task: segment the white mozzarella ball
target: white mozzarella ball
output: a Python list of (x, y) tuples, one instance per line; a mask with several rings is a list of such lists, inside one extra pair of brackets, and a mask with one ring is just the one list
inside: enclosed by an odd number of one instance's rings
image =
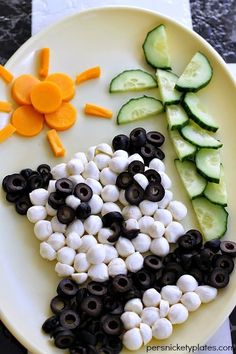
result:
[(105, 204), (104, 202), (101, 212), (102, 216), (103, 216), (108, 213), (111, 212), (117, 212), (121, 213), (121, 210), (119, 206), (115, 203), (110, 202), (106, 202)]
[(140, 220), (138, 219), (140, 219), (142, 215), (140, 210), (138, 206), (130, 205), (126, 206), (125, 206), (122, 211), (122, 214), (125, 220), (132, 219)]
[(154, 220), (152, 217), (148, 216), (144, 216), (142, 217), (138, 220), (139, 226), (140, 231), (145, 234), (148, 234), (150, 226), (153, 224)]
[(144, 161), (142, 157), (142, 156), (137, 153), (134, 154), (129, 156), (128, 160), (128, 164), (129, 164), (134, 161), (142, 161), (140, 162), (144, 163)]
[(74, 280), (78, 285), (79, 283), (79, 285), (84, 283), (86, 282), (88, 278), (88, 274), (84, 272), (85, 273), (75, 273), (71, 275), (73, 281)]
[(157, 209), (154, 215), (154, 220), (161, 222), (166, 228), (173, 220), (173, 219), (172, 215), (170, 211), (166, 209)]
[(123, 150), (117, 150), (113, 153), (113, 157), (122, 157), (128, 159), (128, 155), (129, 156), (127, 151)]
[(160, 303), (161, 297), (160, 293), (155, 289), (153, 288), (149, 288), (151, 289), (146, 290), (143, 294), (142, 300), (145, 306), (148, 307), (156, 307)]
[(124, 333), (123, 339), (123, 343), (125, 347), (129, 350), (134, 351), (136, 351), (141, 348), (143, 344), (143, 340), (139, 328), (132, 328)]
[(120, 318), (122, 322), (125, 329), (128, 330), (139, 326), (141, 322), (141, 318), (139, 317), (137, 313), (129, 311), (127, 311), (123, 313)]
[(151, 327), (144, 323), (140, 323), (140, 332), (143, 340), (143, 344), (145, 345), (149, 343), (151, 341), (152, 337), (152, 331)]
[(34, 190), (29, 194), (29, 195), (31, 203), (36, 206), (38, 205), (41, 206), (45, 206), (48, 199), (48, 195), (49, 195), (48, 191), (43, 188), (39, 188)]
[(75, 250), (69, 247), (66, 246), (62, 248), (57, 252), (57, 259), (60, 263), (65, 264), (72, 265), (74, 262), (75, 257), (76, 253)]
[(85, 180), (82, 175), (72, 175), (68, 177), (69, 181), (70, 179), (74, 185), (76, 185), (80, 183), (84, 183)]
[(106, 264), (102, 263), (99, 263), (101, 264), (91, 265), (88, 271), (88, 275), (93, 281), (102, 282), (103, 282), (109, 279), (108, 268)]
[(114, 185), (116, 184), (117, 174), (114, 172), (108, 167), (105, 167), (100, 173), (100, 181), (104, 186), (109, 184)]
[(201, 301), (199, 295), (197, 293), (193, 292), (186, 292), (181, 298), (181, 302), (187, 309), (190, 312), (196, 311), (200, 306), (201, 305)]
[(173, 193), (171, 191), (167, 190), (165, 190), (165, 194), (162, 200), (158, 202), (158, 206), (160, 209), (164, 209), (168, 206), (170, 202), (173, 198)]
[(83, 162), (81, 160), (74, 158), (67, 163), (67, 170), (69, 175), (79, 175), (83, 172), (85, 167), (84, 166)]
[(202, 286), (198, 286), (195, 291), (199, 296), (202, 303), (208, 303), (212, 301), (216, 298), (218, 292), (216, 288), (206, 285), (200, 285)]
[(73, 209), (77, 209), (78, 207), (81, 203), (80, 199), (74, 196), (74, 195), (70, 195), (66, 197), (65, 201), (66, 205), (67, 205)]
[(49, 237), (47, 242), (48, 242), (55, 251), (57, 251), (63, 247), (65, 246), (65, 236), (61, 233), (55, 232)]
[(101, 153), (105, 154), (109, 156), (112, 156), (113, 155), (113, 151), (110, 145), (106, 143), (102, 143), (98, 145), (95, 150), (95, 154), (97, 154)]
[(52, 217), (57, 215), (57, 210), (51, 207), (48, 203), (47, 201), (45, 208), (46, 208), (47, 215), (52, 216)]
[(118, 174), (123, 172), (127, 170), (128, 166), (128, 159), (121, 156), (120, 156), (112, 158), (109, 162), (109, 168), (114, 172)]
[(71, 233), (67, 234), (66, 241), (67, 246), (75, 250), (78, 250), (82, 244), (82, 241), (80, 236), (75, 232), (69, 232)]
[(182, 295), (182, 291), (180, 290), (178, 286), (172, 285), (165, 285), (161, 290), (161, 295), (162, 299), (163, 299), (169, 302), (170, 306), (171, 305), (178, 303), (180, 300)]
[(176, 285), (178, 286), (183, 293), (187, 292), (191, 292), (195, 291), (198, 286), (198, 283), (194, 277), (190, 275), (186, 274), (183, 274), (178, 280)]
[(174, 324), (180, 324), (185, 322), (188, 318), (188, 311), (186, 307), (182, 304), (180, 303), (178, 303), (171, 306), (168, 313), (168, 317), (171, 323)]
[(94, 161), (100, 171), (105, 168), (108, 167), (109, 163), (109, 162), (111, 159), (111, 157), (103, 153), (101, 153), (97, 154), (94, 158)]
[(90, 264), (87, 259), (85, 253), (78, 253), (80, 254), (76, 254), (74, 261), (74, 267), (77, 272), (80, 273), (86, 272), (89, 269), (90, 265)]
[(148, 235), (143, 233), (139, 233), (137, 237), (136, 237), (132, 240), (131, 241), (134, 247), (137, 252), (145, 253), (145, 252), (149, 251), (151, 242), (151, 239)]
[(103, 244), (108, 244), (112, 245), (114, 243), (110, 243), (108, 240), (109, 237), (113, 235), (113, 231), (111, 229), (107, 228), (101, 228), (98, 234), (98, 241)]
[(174, 221), (173, 221), (166, 227), (165, 232), (165, 236), (169, 243), (175, 243), (178, 241), (179, 237), (183, 235), (185, 231), (183, 225), (178, 222)]
[(159, 171), (159, 173), (161, 177), (161, 183), (164, 189), (170, 189), (172, 187), (172, 183), (170, 178), (169, 177), (165, 172)]
[(159, 238), (163, 236), (165, 232), (165, 228), (163, 224), (159, 221), (154, 221), (152, 225), (150, 225), (148, 232), (151, 237), (154, 238)]
[(87, 255), (87, 259), (90, 264), (99, 264), (103, 262), (105, 258), (105, 251), (104, 246), (100, 244), (97, 244), (93, 246), (88, 250), (86, 257)]
[(52, 260), (56, 259), (56, 251), (52, 248), (51, 244), (50, 246), (47, 242), (42, 242), (40, 245), (40, 254), (42, 258), (52, 261)]
[(106, 264), (110, 263), (113, 259), (118, 257), (118, 253), (116, 249), (116, 248), (111, 245), (107, 244), (104, 244), (105, 255), (104, 262)]
[(35, 223), (41, 220), (42, 220), (46, 219), (47, 215), (47, 212), (45, 207), (43, 206), (33, 206), (29, 208), (27, 212), (27, 216), (28, 220), (32, 223)]
[(85, 182), (92, 190), (94, 194), (100, 195), (103, 187), (102, 186), (100, 182), (96, 180), (91, 178), (87, 178), (85, 181)]
[(54, 216), (51, 220), (51, 225), (54, 232), (64, 233), (66, 230), (67, 226), (64, 224), (60, 223), (60, 222), (57, 217), (58, 216)]
[(97, 234), (102, 227), (103, 226), (102, 221), (100, 217), (96, 215), (90, 215), (84, 222), (84, 226), (85, 230), (88, 234), (95, 235)]
[(169, 302), (165, 300), (161, 299), (160, 303), (159, 304), (159, 309), (160, 317), (162, 318), (166, 317), (169, 311)]
[(159, 340), (162, 340), (168, 338), (172, 335), (173, 329), (171, 322), (165, 318), (160, 318), (162, 319), (157, 320), (152, 328), (152, 332), (153, 336), (154, 337)]
[(122, 257), (126, 257), (125, 258), (134, 253), (135, 251), (134, 247), (131, 241), (124, 237), (119, 237), (118, 241), (117, 241), (115, 246), (119, 255)]
[(114, 277), (117, 275), (121, 274), (126, 275), (127, 273), (127, 268), (125, 263), (123, 259), (119, 258), (113, 258), (108, 265), (108, 270), (109, 276)]
[(94, 162), (95, 161), (90, 161), (85, 167), (83, 174), (82, 174), (85, 179), (90, 178), (94, 179), (98, 181), (99, 179), (100, 172), (98, 168)]
[(101, 196), (104, 202), (116, 202), (119, 198), (119, 189), (114, 185), (106, 185), (103, 189), (101, 193)]
[(149, 184), (149, 182), (147, 178), (144, 174), (140, 173), (138, 173), (134, 175), (134, 180), (140, 185), (143, 190), (145, 190)]
[(73, 158), (75, 158), (81, 161), (83, 163), (84, 167), (88, 162), (86, 154), (83, 152), (77, 152), (74, 156)]
[(124, 206), (128, 206), (129, 204), (125, 197), (125, 190), (121, 190), (119, 193), (119, 202)]
[(56, 186), (55, 188), (56, 182), (56, 180), (50, 180), (48, 185), (47, 192), (48, 190), (48, 194), (50, 194), (56, 191)]
[(136, 272), (142, 269), (144, 260), (143, 256), (138, 252), (134, 252), (134, 253), (128, 256), (125, 261), (127, 269), (131, 272)]
[(170, 211), (173, 216), (173, 217), (176, 221), (180, 221), (184, 219), (186, 217), (187, 213), (187, 209), (185, 205), (181, 202), (177, 201), (171, 201), (168, 206), (168, 210)]
[(143, 309), (143, 305), (141, 299), (137, 298), (134, 298), (130, 300), (125, 304), (124, 310), (126, 311), (130, 311), (135, 313), (139, 315), (141, 314)]
[(149, 164), (149, 168), (152, 169), (156, 170), (158, 172), (165, 172), (165, 166), (163, 162), (159, 159), (158, 158), (154, 158), (154, 160), (153, 158)]
[(95, 194), (93, 194), (93, 195), (89, 202), (88, 203), (91, 209), (91, 214), (99, 214), (101, 212), (103, 204), (103, 200), (102, 199), (99, 195)]
[(59, 277), (67, 277), (72, 276), (72, 275), (74, 272), (74, 268), (72, 266), (58, 262), (55, 267), (55, 270)]
[(88, 149), (87, 156), (88, 161), (92, 161), (94, 159), (95, 155), (96, 146), (92, 146)]
[(37, 222), (36, 222), (34, 226), (34, 231), (35, 235), (40, 241), (44, 241), (48, 239), (48, 238), (53, 232), (51, 224), (51, 222), (46, 220), (41, 220)]
[(127, 220), (126, 220), (124, 224), (125, 226), (125, 228), (126, 230), (130, 230), (139, 229), (139, 225), (137, 220), (135, 219), (129, 219)]
[(77, 219), (78, 220), (76, 220), (69, 224), (69, 225), (66, 230), (66, 235), (67, 235), (72, 232), (76, 232), (80, 237), (84, 234), (84, 226), (82, 221)]
[(91, 247), (97, 244), (97, 242), (96, 238), (92, 235), (84, 235), (81, 239), (82, 243), (80, 247), (79, 251), (83, 253), (83, 252), (87, 252)]
[(139, 205), (139, 207), (143, 215), (150, 216), (152, 216), (158, 208), (158, 206), (157, 202), (152, 202), (147, 200), (143, 200)]
[(59, 179), (68, 177), (67, 167), (66, 163), (62, 163), (60, 164), (59, 164), (52, 168), (51, 173), (52, 175), (54, 180), (58, 180)]
[(150, 326), (152, 326), (160, 317), (159, 313), (159, 309), (155, 307), (147, 307), (142, 310), (141, 317), (142, 322)]
[(150, 247), (150, 251), (154, 254), (158, 256), (162, 257), (166, 256), (169, 252), (170, 251), (170, 247), (168, 242), (164, 237), (160, 237), (162, 238), (154, 239), (152, 241)]

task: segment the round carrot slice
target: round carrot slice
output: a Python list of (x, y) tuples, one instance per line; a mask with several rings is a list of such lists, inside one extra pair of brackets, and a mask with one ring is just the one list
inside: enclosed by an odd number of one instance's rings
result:
[(60, 131), (66, 130), (73, 126), (76, 120), (76, 114), (77, 114), (76, 110), (72, 104), (65, 102), (63, 102), (60, 107), (56, 112), (49, 114), (45, 114), (45, 120), (46, 122), (49, 127), (54, 129)]
[(53, 73), (46, 78), (46, 81), (54, 82), (61, 90), (62, 98), (62, 100), (68, 101), (72, 99), (74, 97), (75, 91), (75, 86), (73, 80), (67, 75), (63, 73)]
[(44, 120), (44, 116), (40, 113), (36, 111), (35, 110), (32, 106), (26, 105), (24, 106), (19, 107), (13, 112), (11, 120), (12, 124), (16, 129), (17, 133), (23, 136), (27, 137), (31, 137), (36, 135), (39, 134), (43, 127)]
[(29, 105), (31, 104), (30, 95), (33, 87), (40, 82), (37, 78), (33, 76), (28, 74), (23, 74), (25, 75), (21, 75), (14, 80), (12, 88), (12, 96), (15, 101), (20, 105)]
[(41, 82), (34, 86), (32, 90), (30, 95), (32, 104), (36, 110), (40, 112), (41, 113), (46, 113), (44, 114), (56, 112), (55, 111), (60, 107), (62, 101), (62, 97), (60, 89), (55, 83), (47, 81), (43, 81), (45, 82)]

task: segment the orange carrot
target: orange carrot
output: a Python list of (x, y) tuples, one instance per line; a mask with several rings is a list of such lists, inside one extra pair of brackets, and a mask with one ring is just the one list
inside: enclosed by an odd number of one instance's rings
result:
[(13, 83), (12, 90), (12, 96), (16, 102), (20, 105), (29, 105), (31, 104), (30, 95), (32, 90), (34, 86), (40, 82), (37, 78), (31, 75), (26, 74), (18, 76)]
[(85, 81), (96, 78), (100, 77), (101, 71), (100, 67), (98, 66), (89, 69), (79, 74), (76, 78), (76, 83), (79, 84)]
[(112, 118), (113, 112), (110, 110), (103, 107), (87, 103), (84, 108), (84, 113), (87, 115), (97, 116), (100, 117), (110, 119)]
[(53, 82), (58, 85), (61, 90), (62, 98), (62, 100), (68, 101), (72, 99), (74, 96), (75, 92), (75, 88), (73, 80), (67, 75), (63, 73), (56, 73), (49, 75), (46, 79), (46, 81), (50, 81)]
[(76, 110), (73, 105), (67, 102), (64, 102), (56, 112), (49, 114), (45, 114), (45, 120), (48, 126), (59, 131), (67, 130), (73, 126), (76, 120), (76, 116), (77, 114)]
[(35, 111), (33, 107), (28, 105), (23, 106), (19, 107), (13, 112), (12, 117), (12, 124), (16, 129), (17, 133), (23, 136), (27, 137), (31, 137), (36, 135), (39, 134), (43, 127), (44, 117), (43, 115), (36, 111)]
[(62, 143), (59, 136), (58, 135), (55, 129), (53, 129), (47, 132), (47, 137), (50, 145), (56, 157), (60, 157), (64, 156), (66, 151), (62, 144)]
[(4, 128), (0, 130), (0, 143), (4, 142), (6, 140), (11, 136), (12, 136), (15, 131), (16, 131), (15, 127), (11, 124), (9, 124), (4, 127)]
[(48, 76), (49, 67), (50, 53), (50, 49), (48, 48), (42, 48), (40, 52), (40, 56), (39, 71), (39, 75), (44, 78)]
[(11, 112), (12, 108), (12, 104), (10, 102), (4, 101), (0, 101), (0, 110), (1, 112), (5, 112), (7, 113)]
[(10, 83), (12, 81), (13, 77), (13, 76), (4, 66), (0, 65), (0, 77), (2, 77), (2, 78), (6, 83)]
[(62, 97), (61, 92), (59, 88), (55, 83), (47, 81), (44, 81), (39, 83), (33, 87), (32, 91), (30, 96), (32, 104), (36, 110), (40, 112), (41, 113), (52, 113), (56, 111), (60, 106), (62, 101)]

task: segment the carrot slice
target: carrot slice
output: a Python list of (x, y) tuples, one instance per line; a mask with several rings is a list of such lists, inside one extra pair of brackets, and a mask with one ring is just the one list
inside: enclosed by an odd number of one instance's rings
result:
[(89, 69), (79, 74), (76, 78), (76, 83), (79, 84), (85, 81), (96, 78), (100, 77), (101, 74), (101, 70), (99, 66), (97, 66)]
[(15, 101), (20, 105), (30, 105), (31, 103), (30, 95), (32, 90), (34, 86), (40, 82), (37, 78), (31, 75), (26, 74), (18, 76), (13, 83), (12, 90), (12, 96)]
[(11, 136), (13, 135), (13, 134), (16, 130), (16, 128), (11, 124), (9, 124), (4, 127), (4, 128), (0, 130), (0, 143), (4, 142), (6, 140)]
[(67, 102), (63, 102), (59, 109), (55, 112), (50, 114), (45, 114), (45, 120), (48, 126), (59, 131), (63, 131), (68, 129), (72, 127), (74, 124), (76, 120), (76, 116), (77, 114), (76, 110), (73, 105)]
[(0, 110), (1, 112), (5, 112), (7, 113), (11, 112), (12, 108), (12, 104), (10, 102), (4, 101), (0, 101)]
[(53, 73), (46, 78), (46, 81), (50, 81), (53, 82), (58, 85), (61, 90), (62, 98), (62, 100), (68, 101), (72, 99), (74, 96), (75, 92), (75, 88), (73, 80), (67, 75), (63, 73)]
[(55, 83), (47, 81), (44, 81), (39, 83), (33, 87), (32, 91), (30, 96), (32, 104), (36, 110), (40, 112), (41, 113), (52, 113), (56, 111), (60, 106), (62, 101), (62, 97), (61, 92), (59, 88)]
[(14, 76), (13, 75), (13, 74), (8, 71), (4, 66), (0, 65), (0, 77), (2, 77), (2, 78), (6, 83), (10, 83), (12, 80)]
[(66, 151), (62, 144), (62, 143), (59, 136), (58, 135), (55, 129), (53, 129), (47, 132), (47, 137), (50, 145), (56, 157), (60, 157), (64, 156)]
[(87, 103), (84, 108), (84, 112), (87, 116), (88, 115), (96, 116), (109, 119), (112, 118), (113, 112), (110, 110), (103, 107)]
[(12, 116), (12, 123), (13, 125), (16, 129), (17, 133), (23, 136), (27, 137), (31, 137), (36, 135), (39, 134), (43, 127), (44, 117), (43, 115), (36, 111), (34, 109), (32, 106), (25, 105), (25, 106), (18, 107), (13, 113)]
[(39, 75), (44, 78), (48, 76), (49, 67), (50, 53), (50, 49), (48, 48), (43, 48), (42, 50), (41, 48), (40, 55), (39, 71)]

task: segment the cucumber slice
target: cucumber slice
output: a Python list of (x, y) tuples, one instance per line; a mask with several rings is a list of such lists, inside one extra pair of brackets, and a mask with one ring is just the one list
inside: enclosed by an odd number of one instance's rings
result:
[(217, 131), (219, 127), (211, 115), (207, 113), (205, 109), (202, 105), (199, 98), (198, 97), (195, 93), (187, 93), (184, 98), (183, 103), (183, 105), (190, 118), (191, 118), (201, 127), (207, 130), (215, 132)]
[(198, 196), (202, 195), (206, 187), (207, 183), (205, 179), (200, 175), (198, 173), (195, 165), (194, 162), (190, 161), (185, 161), (181, 162), (181, 161), (176, 159), (175, 162), (176, 167), (179, 173), (181, 179), (190, 198), (192, 199)]
[(157, 87), (157, 83), (155, 78), (150, 74), (149, 73), (139, 69), (135, 70), (126, 70), (121, 73), (112, 79), (109, 91), (112, 93), (117, 92), (138, 91), (146, 89), (149, 89)]
[(209, 61), (205, 55), (198, 51), (192, 58), (182, 74), (179, 78), (176, 84), (176, 88), (180, 91), (186, 91), (195, 92), (199, 90), (205, 86), (209, 83), (211, 79), (213, 74), (213, 70)]
[(144, 96), (140, 97), (131, 99), (126, 103), (122, 106), (118, 113), (117, 120), (117, 124), (123, 124), (131, 122), (138, 120), (147, 118), (151, 116), (156, 115), (162, 112), (163, 112), (163, 105), (161, 101), (156, 99), (152, 97)]
[(204, 195), (207, 199), (213, 203), (218, 204), (223, 206), (227, 206), (227, 193), (225, 179), (224, 170), (222, 164), (221, 166), (220, 181), (217, 185), (217, 183), (208, 182), (208, 183), (204, 191)]
[(178, 76), (168, 71), (157, 69), (156, 73), (158, 84), (160, 91), (162, 102), (166, 105), (179, 103), (182, 95), (183, 94), (175, 89), (175, 85), (178, 79)]
[(146, 60), (149, 64), (155, 68), (170, 69), (171, 69), (170, 55), (169, 54), (167, 40), (167, 36), (166, 32), (165, 25), (161, 24), (149, 32), (148, 33), (143, 44), (143, 49)]
[(170, 131), (169, 129), (169, 133), (175, 149), (177, 155), (181, 162), (182, 161), (185, 159), (193, 157), (197, 149), (195, 145), (193, 145), (187, 141), (182, 138), (182, 137), (177, 130), (174, 130)]
[(190, 122), (189, 124), (185, 126), (180, 130), (182, 135), (186, 140), (195, 145), (199, 147), (210, 148), (218, 149), (224, 145), (221, 142), (217, 140), (206, 131), (193, 122)]
[(189, 120), (189, 119), (186, 113), (182, 107), (183, 106), (177, 105), (170, 105), (166, 107), (166, 111), (167, 119), (170, 130), (179, 129), (183, 127), (188, 124)]
[(202, 231), (204, 237), (206, 241), (212, 240), (213, 239), (220, 238), (226, 233), (227, 229), (228, 212), (224, 208), (223, 206), (214, 204), (209, 201), (203, 197), (199, 197), (191, 201), (195, 212)]
[(220, 177), (220, 169), (221, 171), (220, 164), (220, 154), (218, 150), (212, 149), (200, 149), (196, 154), (195, 160), (196, 166), (200, 174), (205, 177), (208, 181), (216, 183), (219, 183)]

